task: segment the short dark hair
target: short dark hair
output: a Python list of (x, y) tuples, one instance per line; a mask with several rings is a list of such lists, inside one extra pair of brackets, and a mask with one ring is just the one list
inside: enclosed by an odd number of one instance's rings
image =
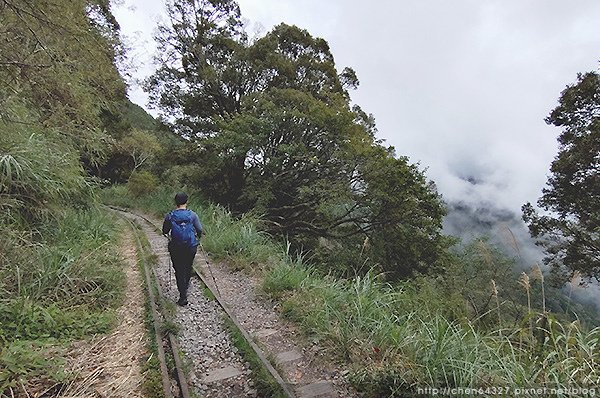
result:
[(175, 203), (177, 206), (181, 205), (186, 204), (188, 200), (188, 196), (187, 194), (183, 192), (180, 192), (175, 195)]

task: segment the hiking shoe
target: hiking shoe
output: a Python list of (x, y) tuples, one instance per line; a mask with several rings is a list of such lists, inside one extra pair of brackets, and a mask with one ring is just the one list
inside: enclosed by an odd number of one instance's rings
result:
[(180, 298), (177, 302), (178, 305), (180, 306), (184, 306), (188, 304), (188, 303), (187, 299), (184, 299)]

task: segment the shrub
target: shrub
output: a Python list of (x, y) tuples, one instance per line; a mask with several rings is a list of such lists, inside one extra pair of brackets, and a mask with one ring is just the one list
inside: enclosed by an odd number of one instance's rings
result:
[(149, 172), (145, 171), (133, 173), (128, 180), (127, 187), (129, 191), (133, 196), (137, 198), (147, 195), (157, 190), (158, 185), (158, 179), (154, 175)]

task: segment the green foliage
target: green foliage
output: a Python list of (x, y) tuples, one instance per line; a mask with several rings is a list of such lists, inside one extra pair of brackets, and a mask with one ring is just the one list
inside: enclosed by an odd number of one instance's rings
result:
[[(143, 168), (156, 173), (162, 171), (167, 160), (171, 164), (175, 158), (172, 153), (179, 139), (140, 107), (127, 99), (116, 103), (111, 109), (101, 109), (100, 116), (102, 126), (110, 135), (112, 140), (106, 161), (97, 165), (87, 165), (90, 173), (112, 183), (125, 183), (132, 173)], [(168, 159), (164, 156), (168, 152)]]
[(566, 280), (576, 272), (587, 278), (600, 278), (600, 242), (599, 238), (600, 212), (600, 185), (598, 181), (598, 173), (600, 169), (600, 159), (597, 152), (600, 147), (600, 77), (596, 71), (578, 75), (577, 83), (566, 88), (561, 94), (558, 105), (546, 119), (547, 123), (564, 129), (558, 139), (560, 151), (551, 166), (551, 175), (548, 180), (548, 186), (537, 203), (545, 214), (539, 215), (530, 203), (523, 206), (523, 216), (533, 236), (538, 238), (548, 254), (544, 261), (558, 273), (566, 273)]
[(108, 187), (103, 188), (98, 191), (98, 198), (101, 203), (118, 207), (127, 208), (131, 207), (131, 201), (133, 200), (130, 196), (129, 190), (126, 185), (113, 185)]
[(447, 311), (445, 315), (455, 319), (466, 318), (481, 325), (497, 325), (497, 316), (492, 310), (496, 304), (494, 296), (494, 285), (498, 291), (499, 299), (503, 304), (503, 314), (506, 322), (513, 322), (526, 314), (521, 305), (524, 291), (518, 284), (518, 275), (515, 269), (515, 261), (510, 259), (489, 243), (485, 238), (474, 240), (465, 245), (454, 247), (454, 261), (449, 262), (443, 273), (433, 276), (432, 279), (439, 289), (443, 289), (443, 297), (453, 297), (455, 301), (448, 309), (455, 311), (454, 315)]
[[(600, 382), (600, 374), (593, 364), (597, 363), (599, 352), (589, 351), (598, 341), (600, 329), (585, 331), (576, 323), (562, 323), (549, 314), (535, 314), (532, 329), (528, 327), (526, 317), (523, 325), (508, 329), (483, 330), (468, 322), (457, 323), (443, 316), (444, 304), (438, 290), (424, 290), (409, 283), (397, 288), (381, 282), (372, 273), (347, 282), (335, 281), (309, 273), (305, 280), (297, 284), (298, 290), (283, 296), (282, 312), (298, 323), (309, 336), (330, 348), (330, 352), (347, 360), (353, 365), (352, 380), (359, 390), (371, 397), (416, 395), (416, 387), (450, 387), (457, 386), (481, 388), (503, 385), (526, 387), (533, 385), (561, 388), (577, 386), (590, 388)], [(283, 285), (286, 273), (275, 269), (271, 279), (279, 279)]]
[(302, 258), (291, 259), (289, 256), (286, 256), (280, 265), (276, 266), (265, 275), (262, 284), (262, 290), (271, 297), (276, 298), (281, 298), (288, 292), (300, 289), (303, 282), (309, 279), (311, 274), (310, 270), (303, 266)]
[[(67, 207), (47, 222), (37, 224), (38, 229), (33, 233), (21, 230), (19, 224), (3, 224), (7, 232), (0, 235), (0, 245), (2, 252), (0, 259), (0, 342), (3, 352), (0, 358), (0, 385), (3, 392), (12, 386), (16, 380), (29, 380), (33, 378), (60, 380), (55, 368), (62, 354), (54, 352), (52, 361), (40, 360), (44, 356), (38, 348), (52, 346), (99, 333), (106, 333), (114, 324), (115, 318), (112, 309), (121, 302), (124, 285), (124, 280), (114, 242), (116, 238), (114, 217), (96, 209), (76, 210)], [(16, 357), (29, 362), (15, 364)]]
[[(357, 107), (351, 107), (347, 89), (358, 86), (356, 74), (349, 67), (338, 73), (328, 43), (295, 26), (280, 24), (254, 42), (250, 42), (242, 31), (239, 9), (234, 1), (214, 3), (203, 0), (175, 0), (167, 10), (173, 23), (161, 27), (157, 40), (164, 60), (158, 70), (147, 82), (154, 103), (174, 121), (172, 129), (191, 142), (188, 163), (199, 165), (189, 181), (204, 191), (206, 197), (239, 214), (252, 211), (265, 219), (264, 227), (268, 232), (291, 242), (293, 251), (309, 251), (337, 272), (350, 273), (377, 265), (393, 279), (433, 269), (444, 261), (443, 252), (451, 243), (441, 235), (441, 221), (445, 211), (434, 185), (427, 181), (423, 172), (405, 158), (397, 158), (392, 148), (385, 148), (376, 140), (374, 119)], [(350, 263), (342, 266), (328, 247), (342, 246)], [(363, 258), (356, 257), (366, 239), (371, 241), (374, 250)]]
[(86, 306), (75, 307), (67, 309), (62, 308), (56, 304), (43, 305), (37, 303), (26, 297), (18, 297), (16, 299), (0, 302), (0, 341), (5, 342), (53, 338), (64, 340), (70, 340), (101, 333), (107, 333), (114, 324), (114, 315), (109, 311), (101, 313), (93, 312), (90, 307)]
[(23, 380), (32, 379), (38, 377), (49, 377), (53, 380), (60, 381), (64, 380), (65, 376), (61, 369), (62, 362), (40, 343), (28, 341), (15, 341), (5, 345), (0, 345), (0, 395), (8, 391), (12, 388), (19, 387)]
[(158, 126), (158, 122), (141, 107), (127, 99), (123, 104), (121, 109), (122, 117), (127, 124), (133, 128), (146, 131), (153, 131), (157, 130)]
[(99, 114), (100, 110), (111, 106), (113, 100), (125, 98), (125, 85), (119, 75), (114, 63), (119, 54), (118, 34), (110, 24), (104, 24), (109, 13), (95, 12), (98, 3), (84, 0), (66, 1), (56, 1), (36, 3), (8, 0), (0, 5), (0, 22), (5, 40), (0, 45), (0, 99), (3, 103), (9, 100), (8, 106), (3, 105), (0, 116), (10, 123), (28, 122), (12, 112), (12, 99), (17, 97), (20, 103), (39, 113), (39, 120), (43, 126), (59, 128), (87, 161), (93, 164), (105, 159), (108, 141), (107, 135), (99, 129), (100, 125)]
[(157, 189), (158, 185), (158, 179), (154, 175), (149, 172), (145, 171), (137, 172), (131, 175), (127, 184), (128, 191), (135, 197), (147, 196), (152, 193)]
[(273, 88), (267, 93), (249, 97), (243, 104), (244, 111), (228, 123), (219, 137), (224, 147), (230, 147), (236, 141), (246, 157), (245, 168), (246, 180), (241, 199), (246, 209), (252, 208), (272, 223), (268, 225), (270, 232), (294, 237), (304, 233), (323, 235), (337, 220), (328, 210), (350, 196), (350, 187), (348, 183), (348, 171), (342, 159), (345, 143), (351, 139), (353, 132), (353, 114), (342, 106), (330, 106), (307, 93), (298, 90)]
[[(114, 141), (100, 114), (111, 109), (125, 98), (125, 85), (114, 64), (122, 57), (117, 25), (106, 0), (58, 0), (37, 2), (6, 0), (0, 3), (0, 25), (3, 31), (0, 46), (0, 229), (0, 337), (0, 394), (12, 394), (16, 382), (21, 387), (39, 380), (61, 381), (63, 377), (55, 370), (63, 352), (55, 348), (51, 351), (42, 348), (61, 345), (73, 339), (106, 332), (113, 324), (112, 308), (121, 301), (124, 280), (115, 248), (115, 219), (90, 206), (94, 200), (92, 180), (85, 173), (108, 159)], [(54, 361), (44, 361), (42, 356), (54, 357)]]
[[(0, 128), (3, 132), (0, 136), (0, 205), (4, 221), (16, 220), (23, 216), (30, 221), (45, 219), (59, 211), (59, 207), (69, 203), (80, 203), (92, 197), (90, 186), (82, 174), (82, 169), (76, 154), (72, 147), (64, 143), (59, 131), (44, 130), (34, 125), (8, 123), (0, 119)], [(29, 117), (26, 110), (20, 106), (20, 116)]]
[(136, 129), (132, 129), (130, 133), (120, 142), (122, 149), (130, 156), (133, 161), (133, 173), (147, 162), (149, 163), (160, 153), (161, 149), (158, 139), (153, 135), (146, 131)]
[[(281, 252), (280, 245), (275, 244), (266, 233), (260, 231), (258, 227), (260, 221), (250, 213), (237, 219), (228, 211), (220, 206), (205, 204), (199, 193), (191, 192), (188, 207), (196, 212), (199, 216), (206, 233), (201, 240), (203, 247), (215, 257), (228, 260), (234, 266), (254, 268), (268, 266), (283, 257), (277, 253)], [(118, 186), (114, 186), (103, 190), (101, 196), (106, 203), (125, 207), (142, 209), (161, 218), (174, 207), (173, 198), (180, 189), (159, 189), (153, 195), (138, 197), (133, 196), (130, 191)]]
[[(180, 108), (185, 108), (186, 114), (195, 116), (198, 124), (210, 131), (211, 121), (206, 119), (215, 114), (224, 115), (235, 111), (239, 104), (240, 96), (245, 94), (244, 87), (253, 76), (240, 58), (238, 50), (243, 47), (242, 43), (246, 40), (242, 28), (239, 6), (232, 0), (226, 0), (217, 2), (206, 0), (174, 0), (168, 4), (167, 13), (171, 21), (180, 21), (173, 24), (160, 26), (156, 37), (161, 64), (156, 73), (148, 80), (147, 85), (153, 101), (159, 105), (166, 114), (179, 117)], [(184, 136), (194, 136), (197, 130), (181, 124), (179, 132)]]
[(98, 210), (78, 211), (69, 210), (61, 219), (55, 221), (62, 226), (58, 229), (54, 223), (41, 227), (38, 232), (42, 238), (36, 241), (10, 240), (4, 241), (8, 260), (0, 269), (2, 290), (10, 297), (26, 297), (48, 303), (59, 302), (69, 306), (88, 305), (98, 309), (103, 309), (118, 302), (123, 284), (123, 280), (117, 255), (109, 244), (115, 240), (114, 218)]
[(307, 31), (294, 26), (281, 23), (249, 47), (248, 52), (249, 63), (255, 74), (257, 91), (267, 92), (273, 88), (289, 88), (307, 93), (317, 99), (329, 103), (338, 100), (337, 96), (341, 95), (346, 99), (350, 99), (345, 87), (358, 87), (358, 79), (354, 71), (350, 68), (345, 68), (342, 74), (338, 75), (336, 69), (333, 57), (328, 44), (324, 39), (314, 37)]
[[(354, 237), (354, 250), (358, 249), (375, 264), (379, 264), (382, 270), (391, 280), (413, 275), (418, 272), (431, 272), (444, 266), (446, 249), (454, 242), (441, 234), (441, 223), (446, 211), (434, 184), (426, 180), (424, 173), (415, 165), (409, 163), (406, 157), (395, 158), (393, 149), (374, 145), (369, 148), (356, 148), (360, 143), (355, 142), (356, 160), (356, 169), (361, 177), (356, 182), (360, 187), (354, 194), (354, 200), (343, 207), (348, 215), (345, 224), (340, 225), (339, 235), (343, 238)], [(366, 245), (364, 238), (369, 238)]]
[(199, 215), (206, 229), (207, 233), (203, 240), (203, 246), (217, 257), (227, 259), (232, 265), (242, 267), (246, 266), (253, 267), (261, 267), (272, 262), (273, 250), (274, 245), (265, 233), (258, 230), (256, 219), (248, 214), (237, 221), (227, 210), (217, 206), (210, 206), (199, 209)]

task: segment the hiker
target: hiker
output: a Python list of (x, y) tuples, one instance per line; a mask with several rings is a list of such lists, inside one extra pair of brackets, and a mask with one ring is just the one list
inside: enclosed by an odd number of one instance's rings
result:
[(196, 213), (187, 208), (188, 196), (185, 192), (180, 192), (175, 195), (175, 202), (176, 208), (165, 216), (162, 229), (163, 234), (168, 237), (170, 231), (170, 237), (168, 247), (174, 269), (179, 295), (178, 305), (183, 306), (187, 305), (187, 292), (191, 276), (192, 266), (197, 250), (198, 244), (203, 232), (203, 228)]

